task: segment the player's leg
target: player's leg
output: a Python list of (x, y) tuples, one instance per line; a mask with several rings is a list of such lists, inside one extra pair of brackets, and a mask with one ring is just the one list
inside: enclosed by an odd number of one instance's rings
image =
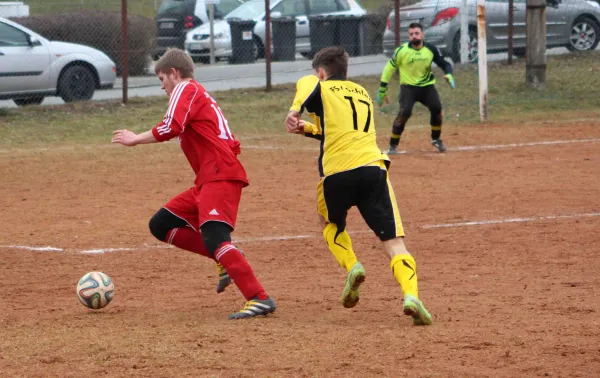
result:
[(365, 167), (370, 169), (363, 172), (364, 180), (362, 190), (364, 194), (358, 205), (359, 211), (369, 226), (383, 243), (383, 247), (390, 259), (390, 268), (404, 295), (404, 313), (413, 317), (413, 323), (417, 325), (424, 325), (431, 324), (431, 317), (420, 300), (418, 293), (418, 282), (416, 262), (414, 258), (407, 249), (403, 241), (404, 233), (402, 222), (393, 189), (388, 177), (388, 173), (382, 163), (382, 167)]
[(416, 99), (415, 98), (415, 87), (405, 85), (401, 85), (400, 96), (400, 108), (398, 114), (393, 123), (392, 132), (389, 148), (387, 152), (389, 154), (396, 154), (399, 143), (407, 122), (411, 116)]
[[(149, 226), (152, 234), (159, 240), (188, 251), (212, 258), (206, 249), (204, 242), (200, 233), (194, 230), (198, 230), (198, 214), (197, 207), (194, 196), (198, 188), (190, 188), (172, 199), (161, 209), (154, 215), (150, 221)], [(218, 281), (216, 289), (217, 293), (221, 293), (231, 284), (231, 280), (228, 274), (222, 265), (216, 262)]]
[(275, 303), (266, 292), (255, 275), (252, 268), (243, 254), (231, 241), (231, 233), (234, 229), (243, 185), (240, 181), (219, 181), (205, 184), (196, 197), (196, 201), (198, 208), (201, 233), (208, 252), (224, 267), (231, 278), (247, 300), (246, 306), (242, 310), (230, 315), (229, 319), (237, 319), (248, 318), (260, 315), (265, 315), (275, 311), (276, 307)]
[(431, 139), (432, 145), (440, 152), (445, 152), (447, 149), (441, 138), (441, 134), (443, 119), (443, 114), (441, 101), (438, 93), (434, 85), (430, 85), (423, 88), (423, 97), (421, 101), (430, 111)]
[(323, 236), (330, 250), (342, 268), (348, 272), (341, 300), (344, 307), (349, 308), (356, 306), (359, 300), (359, 289), (366, 276), (363, 266), (358, 262), (353, 248), (351, 239), (346, 229), (347, 210), (354, 204), (354, 197), (351, 182), (346, 181), (347, 172), (326, 177), (319, 182), (317, 190), (318, 196), (318, 211), (324, 222)]

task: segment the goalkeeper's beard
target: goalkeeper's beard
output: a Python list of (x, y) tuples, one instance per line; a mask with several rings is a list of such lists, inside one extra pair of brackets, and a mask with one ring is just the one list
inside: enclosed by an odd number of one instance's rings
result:
[(421, 39), (410, 40), (411, 46), (416, 47), (420, 46), (422, 44), (423, 40)]

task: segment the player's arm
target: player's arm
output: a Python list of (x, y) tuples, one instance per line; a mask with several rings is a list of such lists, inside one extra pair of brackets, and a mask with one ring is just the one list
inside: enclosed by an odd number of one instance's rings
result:
[(453, 70), (452, 65), (445, 59), (439, 49), (435, 45), (426, 44), (425, 46), (432, 51), (433, 55), (433, 62), (444, 71), (445, 75), (444, 77), (447, 82), (454, 88), (455, 84), (454, 85)]
[[(312, 75), (301, 78), (296, 85), (297, 89), (294, 99), (286, 120), (286, 128), (288, 132), (293, 133), (300, 134), (317, 139), (322, 139), (322, 129), (318, 126), (320, 122), (316, 114), (322, 107), (320, 92), (321, 88), (319, 83), (319, 79)], [(306, 109), (315, 123), (302, 121), (300, 117)]]
[(394, 73), (398, 68), (398, 56), (400, 51), (402, 47), (398, 47), (395, 52), (391, 59), (387, 62), (383, 70), (380, 81), (380, 85), (375, 99), (376, 104), (381, 107), (387, 100), (387, 87)]
[(113, 143), (121, 144), (127, 146), (134, 146), (139, 144), (143, 144), (156, 143), (158, 142), (154, 136), (152, 130), (147, 131), (139, 134), (135, 134), (134, 132), (124, 129), (125, 130), (117, 130), (113, 132), (113, 137), (111, 141)]

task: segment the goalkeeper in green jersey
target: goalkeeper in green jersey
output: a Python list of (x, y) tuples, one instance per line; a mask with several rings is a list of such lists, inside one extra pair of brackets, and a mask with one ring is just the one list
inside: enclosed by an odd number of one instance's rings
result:
[(447, 148), (441, 139), (442, 115), (442, 107), (439, 95), (434, 85), (436, 82), (431, 67), (432, 62), (444, 70), (446, 81), (454, 88), (455, 84), (452, 74), (452, 66), (443, 57), (438, 49), (434, 46), (425, 42), (421, 24), (412, 23), (408, 30), (410, 42), (404, 44), (397, 48), (393, 56), (386, 65), (382, 73), (380, 86), (376, 98), (376, 102), (380, 107), (385, 103), (389, 103), (387, 97), (387, 86), (395, 70), (400, 70), (400, 109), (393, 125), (388, 154), (396, 154), (400, 139), (406, 124), (411, 115), (414, 104), (418, 101), (428, 108), (431, 114), (430, 120), (432, 144), (439, 152), (445, 152)]

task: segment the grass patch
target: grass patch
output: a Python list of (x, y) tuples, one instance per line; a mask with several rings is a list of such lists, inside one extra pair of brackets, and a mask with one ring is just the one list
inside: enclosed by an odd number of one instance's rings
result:
[[(515, 123), (530, 121), (559, 120), (587, 117), (600, 117), (599, 101), (595, 94), (600, 86), (600, 53), (572, 54), (551, 58), (548, 63), (548, 88), (542, 92), (525, 87), (525, 66), (522, 60), (511, 66), (499, 63), (490, 64), (489, 75), (489, 114), (490, 122)], [(4, 137), (0, 140), (0, 148), (17, 148), (53, 144), (108, 143), (114, 129), (125, 128), (138, 132), (147, 130), (161, 120), (166, 110), (167, 97), (133, 98), (127, 106), (117, 101), (90, 102), (57, 106), (38, 106), (0, 111), (0, 131)], [(264, 135), (283, 134), (283, 120), (294, 95), (295, 85), (289, 84), (275, 87), (273, 92), (267, 93), (260, 89), (241, 89), (213, 93), (228, 119), (233, 131), (239, 135)], [(437, 85), (445, 109), (446, 123), (458, 126), (479, 122), (477, 69), (473, 66), (458, 67), (455, 74), (457, 88), (453, 91), (444, 82)], [(376, 125), (382, 131), (390, 125), (398, 109), (397, 100), (398, 83), (396, 79), (390, 85), (389, 92), (393, 105), (381, 112), (376, 112)], [(376, 92), (379, 82), (378, 76), (352, 78), (360, 83), (372, 94)], [(416, 105), (411, 124), (428, 124), (429, 118), (428, 112), (420, 105)]]

